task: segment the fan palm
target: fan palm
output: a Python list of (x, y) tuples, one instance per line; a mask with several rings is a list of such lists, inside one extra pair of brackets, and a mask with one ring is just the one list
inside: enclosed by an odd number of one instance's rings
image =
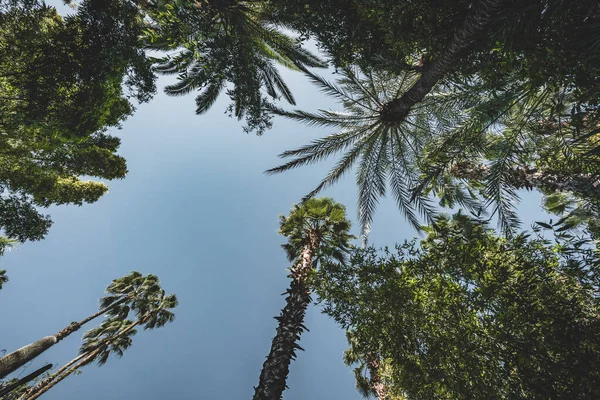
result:
[(290, 276), (291, 284), (287, 292), (286, 305), (278, 317), (278, 327), (269, 353), (261, 371), (258, 387), (255, 388), (254, 400), (280, 400), (285, 389), (290, 363), (295, 357), (296, 349), (302, 349), (297, 343), (304, 328), (303, 322), (307, 308), (311, 301), (311, 297), (308, 281), (311, 273), (323, 259), (333, 258), (343, 262), (352, 237), (349, 233), (350, 223), (346, 218), (344, 206), (328, 198), (311, 198), (301, 205), (295, 205), (289, 215), (280, 217), (280, 233), (289, 239), (283, 246), (292, 265)]
[(80, 355), (63, 366), (51, 376), (34, 387), (24, 394), (19, 400), (32, 400), (37, 398), (78, 369), (96, 360), (100, 366), (105, 364), (112, 353), (121, 357), (124, 351), (131, 346), (132, 336), (136, 334), (136, 326), (142, 326), (146, 329), (153, 329), (163, 327), (166, 323), (174, 321), (175, 316), (172, 310), (177, 306), (178, 302), (176, 296), (172, 294), (166, 296), (165, 291), (153, 284), (149, 295), (137, 301), (135, 311), (137, 318), (134, 322), (117, 316), (113, 316), (102, 322), (100, 326), (89, 331), (84, 336), (84, 342), (80, 349)]
[[(274, 99), (282, 97), (291, 104), (296, 104), (293, 95), (276, 68), (276, 64), (295, 70), (307, 67), (325, 67), (325, 63), (301, 47), (299, 42), (277, 30), (269, 21), (269, 15), (262, 1), (211, 1), (178, 5), (171, 12), (157, 11), (152, 13), (157, 22), (149, 46), (154, 49), (165, 51), (177, 50), (175, 54), (157, 60), (155, 71), (162, 74), (178, 74), (178, 82), (165, 88), (166, 94), (174, 96), (183, 95), (200, 90), (196, 99), (197, 115), (206, 112), (214, 103), (230, 82), (233, 87), (227, 92), (233, 103), (229, 111), (239, 119), (245, 116), (250, 129), (256, 129), (260, 133), (270, 125), (265, 107), (269, 102), (268, 97)], [(261, 89), (265, 90), (267, 97), (262, 94)]]
[(153, 275), (144, 276), (138, 272), (134, 271), (127, 275), (114, 280), (106, 289), (107, 295), (100, 300), (100, 310), (80, 321), (72, 323), (58, 333), (41, 339), (0, 358), (0, 378), (4, 377), (32, 360), (64, 338), (77, 331), (85, 324), (103, 315), (120, 316), (123, 320), (132, 308), (136, 313), (145, 312), (147, 304), (160, 288), (158, 278)]

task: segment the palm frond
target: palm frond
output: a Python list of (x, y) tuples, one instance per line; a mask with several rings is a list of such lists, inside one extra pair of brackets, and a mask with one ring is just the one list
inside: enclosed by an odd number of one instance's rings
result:
[(209, 84), (196, 98), (196, 114), (203, 114), (209, 110), (211, 106), (215, 103), (219, 95), (222, 91), (226, 83), (222, 80)]

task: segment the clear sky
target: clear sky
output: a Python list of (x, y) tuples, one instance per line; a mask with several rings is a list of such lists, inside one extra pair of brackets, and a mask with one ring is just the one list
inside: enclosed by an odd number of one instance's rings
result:
[[(0, 292), (0, 349), (12, 350), (57, 331), (97, 310), (97, 301), (110, 281), (133, 270), (158, 275), (166, 291), (176, 293), (180, 301), (175, 322), (155, 331), (140, 331), (122, 359), (111, 359), (104, 367), (88, 366), (81, 375), (69, 377), (45, 395), (46, 400), (83, 399), (95, 400), (118, 399), (250, 399), (276, 328), (276, 316), (285, 303), (282, 294), (289, 284), (286, 269), (289, 265), (282, 249), (283, 238), (277, 235), (278, 215), (289, 211), (290, 207), (314, 187), (333, 163), (329, 162), (277, 176), (264, 176), (263, 171), (279, 164), (278, 153), (308, 142), (328, 131), (276, 119), (274, 128), (261, 137), (242, 133), (241, 124), (223, 114), (228, 100), (223, 96), (207, 115), (195, 116), (193, 96), (170, 98), (159, 92), (152, 102), (141, 106), (116, 134), (123, 139), (120, 152), (128, 161), (129, 173), (124, 180), (109, 183), (110, 191), (95, 204), (78, 207), (52, 207), (49, 211), (55, 223), (45, 241), (21, 245), (0, 259), (1, 267), (8, 270), (10, 281)], [(354, 387), (353, 372), (340, 361), (346, 345), (344, 332), (312, 305), (305, 320), (310, 332), (305, 332), (300, 343), (305, 350), (292, 365), (285, 400), (330, 399), (361, 399)], [(369, 241), (378, 246), (390, 245), (416, 235), (387, 198), (380, 205)], [(284, 73), (301, 109), (336, 108), (335, 104), (309, 85), (301, 75)], [(82, 333), (96, 325), (92, 323), (40, 356), (28, 369), (28, 373), (48, 361), (60, 366), (77, 355)], [(356, 192), (353, 176), (349, 175), (325, 194), (347, 205), (349, 216), (356, 221)], [(525, 224), (544, 217), (539, 208), (539, 196), (528, 195), (522, 206)]]

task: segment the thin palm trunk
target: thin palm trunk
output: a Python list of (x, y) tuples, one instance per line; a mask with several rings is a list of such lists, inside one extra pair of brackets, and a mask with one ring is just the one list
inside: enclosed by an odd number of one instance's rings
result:
[(13, 383), (1, 388), (0, 391), (0, 398), (10, 393), (14, 390), (37, 378), (40, 375), (52, 368), (53, 364), (47, 364), (42, 367), (38, 368), (38, 369)]
[(417, 81), (403, 96), (386, 105), (382, 111), (382, 119), (387, 122), (396, 123), (404, 120), (413, 106), (422, 101), (427, 94), (433, 89), (437, 82), (451, 70), (453, 66), (460, 62), (460, 56), (473, 45), (476, 38), (492, 20), (495, 14), (500, 10), (503, 0), (480, 0), (472, 14), (466, 18), (462, 25), (455, 34), (444, 52), (434, 60)]
[[(56, 377), (42, 388), (29, 397), (24, 397), (28, 394), (23, 395), (19, 400), (24, 399), (32, 400), (36, 399), (67, 377), (69, 376), (78, 369), (92, 362), (101, 350), (97, 349), (89, 353), (84, 353), (84, 358), (78, 357), (70, 362), (69, 361), (68, 365), (72, 365), (70, 368), (66, 369), (59, 375), (52, 375)], [(79, 362), (74, 361), (79, 359)]]
[(311, 294), (308, 285), (308, 279), (313, 263), (313, 257), (319, 244), (319, 239), (314, 232), (309, 235), (309, 243), (303, 248), (301, 263), (293, 267), (290, 275), (292, 279), (290, 287), (287, 291), (286, 305), (280, 315), (276, 318), (279, 322), (276, 335), (273, 340), (269, 355), (263, 365), (258, 385), (255, 389), (253, 400), (280, 400), (285, 389), (291, 361), (296, 358), (296, 349), (304, 350), (297, 344), (302, 333), (306, 328), (303, 324), (306, 311), (311, 301)]
[[(49, 377), (23, 394), (18, 400), (32, 400), (37, 398), (68, 376), (77, 369), (90, 363), (98, 354), (101, 350), (99, 344), (97, 347), (73, 359), (64, 365)], [(136, 321), (103, 343), (105, 346), (110, 344), (111, 341), (122, 336), (133, 329), (138, 325), (142, 323), (147, 319), (145, 317)]]
[(0, 378), (3, 378), (34, 359), (59, 341), (80, 329), (86, 323), (104, 314), (113, 308), (128, 300), (128, 297), (124, 297), (79, 322), (74, 322), (56, 334), (54, 335), (45, 337), (37, 341), (18, 349), (7, 355), (0, 358)]

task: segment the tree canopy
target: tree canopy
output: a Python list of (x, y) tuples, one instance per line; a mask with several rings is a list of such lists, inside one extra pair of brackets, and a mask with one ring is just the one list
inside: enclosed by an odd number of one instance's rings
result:
[(104, 183), (80, 178), (85, 175), (109, 180), (124, 177), (127, 171), (125, 160), (116, 153), (121, 140), (106, 133), (107, 128), (117, 126), (134, 111), (132, 100), (145, 103), (155, 92), (154, 78), (140, 40), (142, 21), (136, 7), (125, 1), (100, 2), (91, 0), (80, 3), (75, 14), (61, 17), (54, 8), (37, 1), (17, 2), (3, 0), (0, 6), (0, 123), (0, 227), (6, 236), (21, 241), (38, 240), (44, 237), (52, 223), (49, 216), (39, 213), (38, 208), (58, 204), (80, 204), (95, 202), (108, 190)]
[(538, 399), (559, 398), (593, 398), (599, 396), (600, 380), (599, 294), (600, 275), (598, 253), (584, 240), (562, 238), (555, 245), (538, 235), (521, 234), (510, 238), (496, 236), (485, 224), (460, 214), (452, 218), (440, 218), (424, 240), (408, 242), (392, 250), (378, 252), (373, 248), (357, 251), (349, 264), (325, 263), (313, 283), (326, 313), (331, 316), (344, 328), (352, 331), (352, 340), (361, 353), (374, 355), (388, 366), (387, 390), (411, 399), (524, 398)]

